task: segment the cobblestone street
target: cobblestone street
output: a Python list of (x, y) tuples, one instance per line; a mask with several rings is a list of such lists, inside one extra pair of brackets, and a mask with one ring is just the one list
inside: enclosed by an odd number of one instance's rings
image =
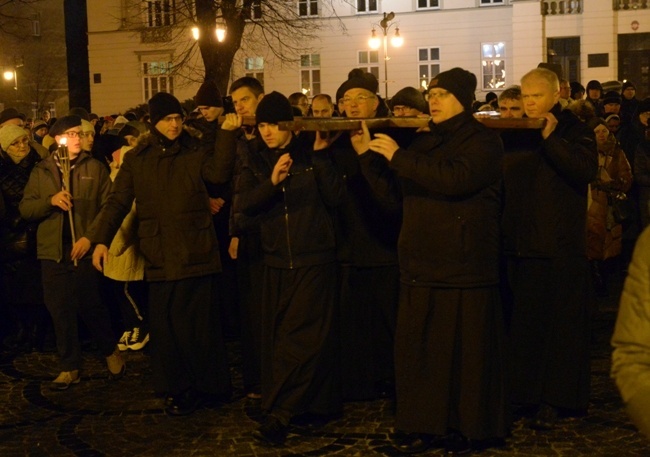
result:
[[(163, 411), (163, 398), (156, 398), (150, 387), (151, 375), (147, 351), (127, 353), (128, 375), (119, 382), (108, 382), (103, 364), (89, 352), (85, 354), (81, 383), (61, 392), (50, 392), (48, 384), (56, 375), (56, 355), (52, 353), (19, 354), (3, 351), (0, 362), (0, 395), (3, 405), (0, 417), (0, 455), (4, 457), (25, 456), (325, 456), (398, 456), (392, 448), (393, 428), (392, 403), (386, 400), (348, 403), (343, 416), (319, 428), (294, 426), (284, 448), (268, 448), (258, 445), (250, 435), (260, 417), (260, 410), (242, 396), (239, 373), (238, 346), (230, 342), (231, 368), (237, 393), (232, 402), (204, 408), (187, 417), (169, 417)], [(627, 419), (613, 381), (609, 378), (610, 356), (609, 340), (616, 314), (616, 296), (600, 303), (594, 318), (592, 361), (592, 392), (589, 413), (585, 418), (565, 420), (559, 429), (548, 432), (530, 431), (523, 419), (515, 423), (505, 447), (483, 451), (483, 456), (650, 456), (650, 444)], [(438, 448), (421, 455), (445, 455)]]

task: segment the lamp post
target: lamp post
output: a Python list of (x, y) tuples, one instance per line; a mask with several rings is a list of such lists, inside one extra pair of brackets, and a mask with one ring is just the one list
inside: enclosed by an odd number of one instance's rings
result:
[[(394, 12), (387, 13), (383, 12), (383, 19), (380, 21), (379, 26), (383, 33), (384, 72), (385, 98), (388, 98), (388, 62), (390, 58), (388, 54), (388, 31), (394, 24), (389, 23), (396, 17)], [(375, 28), (373, 27), (369, 41), (370, 48), (375, 50), (379, 48), (382, 43), (379, 37), (377, 37)], [(391, 39), (391, 45), (394, 47), (400, 47), (403, 43), (403, 39), (400, 35), (399, 31), (399, 27), (395, 27), (395, 34)]]

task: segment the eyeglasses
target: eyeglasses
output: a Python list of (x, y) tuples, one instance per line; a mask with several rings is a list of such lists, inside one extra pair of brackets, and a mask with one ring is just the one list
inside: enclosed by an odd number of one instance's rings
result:
[(397, 106), (393, 106), (393, 112), (402, 112), (406, 111), (410, 109), (410, 107), (401, 105), (395, 105)]
[(375, 97), (374, 95), (370, 96), (360, 95), (358, 95), (354, 97), (345, 97), (341, 99), (344, 104), (348, 105), (352, 103), (357, 104), (365, 103), (366, 101), (370, 99), (374, 99)]
[(83, 136), (83, 133), (78, 131), (67, 131), (62, 134), (63, 135), (69, 138), (77, 138)]
[(441, 100), (446, 98), (450, 96), (451, 92), (446, 91), (442, 91), (436, 92), (431, 91), (427, 94), (426, 99), (429, 100)]
[(182, 123), (183, 119), (182, 116), (178, 115), (171, 115), (163, 118), (160, 120), (167, 122), (173, 122)]
[(24, 137), (24, 138), (16, 140), (10, 144), (10, 147), (16, 147), (25, 146), (29, 144), (29, 139), (26, 137)]

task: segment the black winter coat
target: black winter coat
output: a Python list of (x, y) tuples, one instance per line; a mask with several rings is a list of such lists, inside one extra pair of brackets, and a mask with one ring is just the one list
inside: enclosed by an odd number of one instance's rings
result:
[(506, 254), (523, 257), (546, 258), (585, 256), (586, 237), (585, 232), (587, 205), (587, 185), (596, 178), (598, 164), (596, 144), (593, 131), (569, 110), (562, 111), (558, 103), (551, 112), (559, 121), (555, 130), (545, 141), (538, 130), (507, 131), (502, 133), (506, 151), (504, 159), (504, 178), (505, 198), (503, 218), (504, 249)]
[(219, 183), (225, 174), (224, 167), (212, 150), (201, 147), (200, 140), (184, 130), (172, 144), (156, 132), (145, 136), (138, 146), (125, 157), (108, 200), (93, 224), (89, 238), (95, 243), (109, 245), (126, 214), (130, 211), (133, 200), (137, 199), (139, 247), (146, 260), (145, 278), (150, 281), (171, 281), (215, 273), (221, 270), (217, 241), (210, 211), (206, 181)]
[[(259, 150), (252, 148), (247, 151), (243, 161), (236, 191), (238, 201), (237, 205), (244, 215), (251, 217), (260, 216), (262, 247), (266, 265), (276, 268), (291, 269), (328, 263), (336, 260), (334, 229), (329, 209), (339, 204), (343, 195), (343, 186), (326, 151), (312, 151), (311, 136), (302, 135), (293, 138), (286, 148), (274, 150), (263, 148)], [(272, 171), (280, 156), (289, 151), (293, 161), (287, 179), (274, 186), (271, 179)]]
[(403, 197), (403, 221), (398, 243), (399, 259), (402, 281), (415, 286), (462, 288), (492, 286), (498, 283), (500, 181), (503, 146), (498, 135), (475, 120), (471, 113), (464, 112), (438, 124), (430, 123), (430, 133), (419, 135), (407, 150), (399, 148), (389, 164), (401, 177)]

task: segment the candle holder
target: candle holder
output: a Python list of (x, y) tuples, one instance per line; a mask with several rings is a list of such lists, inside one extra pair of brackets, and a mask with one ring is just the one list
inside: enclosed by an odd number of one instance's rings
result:
[[(67, 138), (60, 138), (59, 147), (57, 150), (62, 177), (62, 190), (67, 191), (71, 196), (70, 185), (70, 179), (71, 163), (69, 152), (67, 145)], [(71, 232), (72, 244), (76, 244), (76, 239), (72, 206), (68, 210), (69, 223)], [(73, 261), (75, 268), (78, 264), (76, 259)]]

